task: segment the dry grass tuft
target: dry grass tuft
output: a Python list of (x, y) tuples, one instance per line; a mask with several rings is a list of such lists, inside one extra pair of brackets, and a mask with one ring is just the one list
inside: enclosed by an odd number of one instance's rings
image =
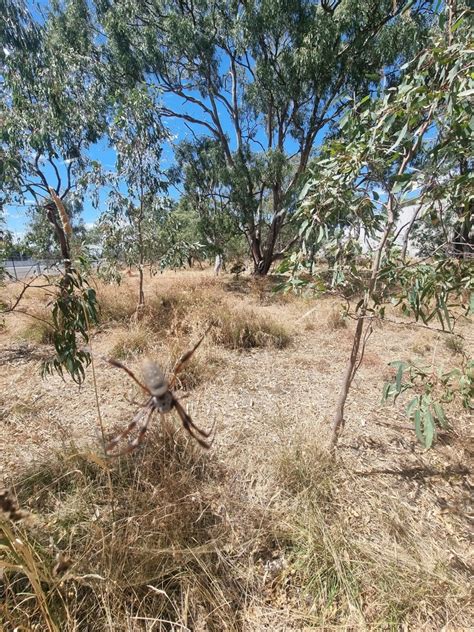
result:
[(444, 343), (446, 348), (454, 354), (463, 354), (464, 352), (465, 345), (464, 341), (460, 336), (451, 335), (444, 338)]
[(155, 295), (150, 296), (144, 312), (143, 319), (151, 330), (158, 332), (166, 332), (171, 335), (187, 334), (192, 333), (193, 329), (191, 322), (199, 309), (201, 302), (204, 298), (206, 291), (202, 290), (197, 291), (191, 287), (189, 288), (171, 288), (160, 291), (156, 291)]
[(451, 612), (453, 629), (461, 629), (468, 624), (469, 580), (465, 572), (451, 566), (450, 556), (440, 551), (433, 525), (423, 525), (407, 506), (402, 498), (395, 498), (390, 484), (381, 480), (377, 489), (365, 479), (359, 479), (321, 450), (316, 441), (299, 434), (276, 454), (273, 462), (275, 479), (288, 496), (288, 517), (294, 521), (287, 550), (287, 567), (305, 602), (308, 619), (319, 629), (337, 628), (350, 629), (426, 629), (440, 629), (446, 622), (445, 613)]
[(100, 311), (100, 316), (101, 322), (108, 324), (129, 322), (136, 310), (137, 302), (137, 297), (130, 287), (125, 282), (120, 285), (103, 283), (96, 281), (97, 294)]
[(427, 342), (422, 339), (421, 338), (420, 342), (416, 342), (416, 343), (412, 345), (411, 350), (416, 354), (422, 356), (431, 351), (432, 351), (432, 345)]
[(51, 316), (51, 312), (44, 307), (39, 306), (35, 307), (31, 306), (27, 309), (29, 316), (24, 316), (19, 324), (17, 331), (18, 338), (31, 342), (39, 344), (53, 344), (53, 335), (54, 331), (52, 325)]
[(327, 319), (327, 325), (329, 329), (334, 330), (344, 329), (347, 328), (347, 320), (345, 316), (341, 313), (340, 309), (334, 308), (330, 312)]
[(285, 348), (290, 342), (291, 337), (286, 328), (272, 319), (262, 317), (252, 311), (241, 311), (222, 308), (213, 320), (215, 326), (212, 331), (212, 336), (215, 342), (229, 349), (245, 349), (271, 347), (279, 349)]
[(224, 283), (223, 288), (226, 292), (238, 295), (247, 295), (250, 297), (256, 298), (259, 305), (268, 305), (277, 304), (284, 305), (294, 303), (301, 298), (291, 291), (283, 291), (282, 287), (283, 283), (287, 281), (287, 277), (279, 275), (269, 275), (263, 278), (248, 276), (239, 278), (235, 277), (231, 280)]
[[(252, 310), (228, 306), (223, 290), (214, 283), (202, 284), (182, 283), (167, 287), (159, 287), (147, 297), (147, 302), (142, 313), (138, 328), (135, 332), (131, 330), (123, 334), (118, 341), (117, 355), (129, 353), (127, 339), (130, 335), (131, 353), (146, 348), (144, 332), (148, 330), (151, 336), (159, 334), (182, 339), (183, 335), (188, 338), (198, 335), (206, 323), (213, 323), (211, 338), (214, 342), (229, 349), (245, 349), (269, 347), (281, 349), (289, 344), (291, 337), (286, 328), (270, 318), (261, 316)], [(133, 303), (126, 297), (124, 288), (120, 298), (112, 294), (99, 294), (103, 319), (120, 321), (131, 317)]]
[[(163, 631), (176, 628), (216, 631), (227, 630), (288, 629), (290, 610), (293, 629), (394, 629), (441, 629), (449, 616), (454, 630), (468, 624), (469, 581), (464, 569), (452, 566), (437, 546), (437, 534), (420, 530), (419, 521), (388, 486), (367, 487), (367, 479), (357, 479), (301, 432), (273, 453), (270, 470), (260, 473), (233, 467), (216, 451), (203, 454), (185, 434), (165, 422), (151, 430), (143, 450), (110, 462), (111, 496), (106, 463), (100, 455), (73, 447), (39, 469), (27, 472), (14, 488), (21, 507), (36, 516), (32, 527), (9, 525), (3, 529), (7, 561), (13, 564), (4, 574), (4, 611), (10, 626), (45, 627), (52, 620), (59, 630), (139, 630), (143, 620)], [(20, 539), (21, 551), (14, 549)]]
[(136, 324), (127, 329), (115, 331), (112, 338), (113, 342), (110, 352), (111, 356), (118, 359), (125, 359), (131, 356), (144, 353), (148, 351), (151, 345), (152, 337), (149, 330), (141, 324)]
[[(4, 579), (5, 612), (11, 625), (31, 628), (55, 620), (60, 630), (86, 629), (92, 631), (142, 629), (140, 621), (154, 622), (155, 629), (168, 631), (170, 624), (188, 629), (241, 630), (248, 600), (257, 590), (257, 572), (253, 563), (271, 547), (277, 536), (273, 527), (274, 509), (245, 496), (245, 486), (212, 454), (204, 454), (182, 433), (177, 434), (165, 423), (159, 431), (151, 432), (145, 450), (111, 463), (111, 477), (114, 497), (111, 505), (105, 462), (98, 455), (73, 449), (39, 470), (28, 473), (16, 486), (19, 499), (37, 515), (36, 527), (30, 531), (12, 531), (12, 542), (20, 536), (34, 563), (40, 583), (34, 586), (29, 580), (35, 570), (21, 563), (6, 573)], [(54, 578), (57, 556), (70, 561), (70, 566), (59, 580)], [(245, 518), (239, 519), (245, 509)]]
[(318, 442), (312, 441), (302, 435), (293, 436), (290, 444), (281, 448), (275, 456), (273, 465), (275, 469), (275, 477), (279, 485), (291, 495), (296, 495), (310, 491), (314, 493), (316, 489), (319, 495), (323, 489), (327, 491), (323, 494), (326, 500), (328, 499), (332, 475), (336, 469), (335, 460), (330, 458), (327, 452), (323, 450)]

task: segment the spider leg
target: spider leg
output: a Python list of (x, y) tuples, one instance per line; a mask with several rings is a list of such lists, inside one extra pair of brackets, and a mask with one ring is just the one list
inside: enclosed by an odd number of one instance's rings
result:
[(206, 439), (210, 437), (212, 430), (208, 432), (204, 431), (195, 425), (190, 416), (178, 401), (174, 399), (174, 405), (182, 421), (184, 427), (187, 431), (203, 448), (208, 449), (212, 446), (213, 441), (205, 441), (202, 437), (206, 438)]
[(151, 395), (150, 391), (144, 384), (140, 382), (133, 372), (129, 369), (123, 364), (117, 360), (111, 358), (107, 360), (112, 366), (123, 369), (147, 394)]
[(169, 382), (169, 389), (173, 388), (177, 378), (178, 373), (182, 371), (200, 345), (207, 334), (210, 330), (212, 325), (209, 325), (204, 333), (201, 337), (196, 343), (193, 348), (183, 353), (176, 363), (173, 369), (171, 378)]
[[(146, 412), (147, 406), (146, 408), (138, 411), (138, 412), (132, 420), (124, 430), (110, 440), (104, 449), (107, 453), (114, 449), (115, 447), (121, 440), (126, 438), (139, 424), (140, 420)], [(153, 412), (153, 408), (150, 406), (150, 412)], [(148, 413), (148, 417), (151, 415)]]
[(143, 442), (145, 434), (148, 428), (149, 423), (154, 411), (154, 408), (151, 408), (145, 418), (144, 422), (140, 425), (138, 434), (134, 440), (130, 442), (126, 449), (125, 449), (119, 454), (125, 454), (130, 452), (137, 448)]
[(145, 402), (140, 402), (133, 398), (132, 399), (126, 396), (124, 396), (125, 401), (129, 402), (128, 403), (141, 408), (147, 407), (150, 401), (148, 398)]

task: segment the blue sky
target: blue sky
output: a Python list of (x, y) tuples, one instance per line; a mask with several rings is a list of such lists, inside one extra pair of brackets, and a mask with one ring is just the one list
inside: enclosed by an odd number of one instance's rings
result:
[[(173, 161), (173, 146), (184, 139), (190, 139), (192, 135), (184, 120), (177, 118), (166, 117), (164, 122), (172, 137), (172, 141), (165, 146), (162, 156), (161, 165), (163, 169), (170, 167)], [(9, 205), (5, 210), (6, 226), (18, 237), (23, 236), (27, 228), (29, 219), (27, 210), (35, 204), (33, 198), (26, 200), (26, 204), (19, 206)], [(105, 171), (113, 171), (115, 163), (115, 152), (105, 139), (89, 149), (88, 155), (94, 160), (100, 162)], [(165, 106), (178, 111), (185, 111), (189, 114), (198, 118), (202, 118), (202, 112), (198, 105), (189, 102), (185, 103), (182, 98), (171, 94), (163, 95), (163, 102)], [(101, 190), (99, 197), (100, 201), (98, 209), (94, 207), (90, 197), (84, 200), (84, 210), (82, 216), (87, 225), (92, 225), (98, 218), (106, 206), (108, 189)], [(222, 120), (223, 129), (229, 136), (231, 148), (235, 148), (234, 128), (228, 113), (223, 105), (218, 103), (217, 107)], [(30, 0), (28, 4), (38, 22), (43, 21), (49, 5), (48, 0)], [(266, 139), (263, 126), (257, 132), (256, 141), (251, 148), (257, 152), (262, 150), (259, 141), (266, 147)], [(44, 166), (44, 172), (54, 187), (57, 180), (51, 167)], [(294, 139), (288, 138), (285, 149), (291, 154), (296, 152), (298, 148)], [(194, 125), (194, 131), (197, 136), (210, 133), (205, 127)], [(229, 68), (226, 61), (222, 59), (221, 70), (223, 76), (227, 75)], [(179, 197), (180, 193), (178, 189), (174, 188), (169, 190), (169, 195), (174, 198)], [(66, 169), (64, 165), (59, 167), (61, 173)], [(190, 92), (194, 96), (200, 98), (199, 94)], [(210, 107), (211, 103), (205, 102)]]
[[(192, 138), (192, 134), (184, 121), (178, 118), (166, 117), (163, 122), (170, 133), (172, 140), (164, 146), (161, 163), (163, 169), (169, 168), (174, 162), (174, 146), (183, 140)], [(35, 204), (33, 198), (26, 199), (25, 205), (10, 205), (5, 208), (6, 227), (14, 234), (16, 238), (21, 238), (26, 232), (29, 220), (28, 211)], [(100, 162), (105, 171), (114, 171), (116, 154), (105, 138), (88, 150), (89, 157)], [(92, 226), (106, 207), (108, 188), (104, 188), (100, 191), (98, 208), (94, 208), (90, 196), (85, 199), (82, 217), (87, 226)], [(186, 112), (194, 116), (202, 118), (202, 113), (198, 105), (187, 103), (185, 107), (181, 98), (174, 95), (164, 95), (163, 101), (166, 106), (178, 110), (186, 108)], [(224, 131), (229, 135), (231, 148), (235, 148), (234, 128), (224, 107), (220, 105), (219, 112), (222, 118)], [(285, 149), (291, 154), (297, 152), (298, 147), (296, 142), (292, 138), (288, 138)], [(52, 168), (45, 165), (44, 170), (46, 177), (51, 180), (51, 184), (55, 184), (56, 178)], [(262, 127), (255, 137), (257, 141), (266, 144), (266, 137)], [(196, 125), (194, 129), (196, 135), (210, 134), (204, 127)], [(172, 187), (168, 192), (171, 197), (177, 199), (180, 194), (179, 188)], [(263, 150), (256, 141), (253, 149), (257, 151)], [(322, 140), (326, 130), (322, 130), (317, 140)], [(64, 166), (60, 167), (61, 177), (65, 173)]]
[[(161, 166), (165, 169), (171, 166), (173, 159), (173, 145), (192, 136), (185, 122), (178, 118), (165, 118), (165, 123), (173, 139), (165, 148), (162, 157)], [(13, 232), (17, 237), (21, 237), (25, 232), (28, 222), (28, 208), (35, 204), (31, 198), (22, 206), (10, 206), (6, 208), (6, 218), (7, 228)], [(113, 171), (115, 162), (115, 153), (105, 139), (89, 149), (89, 156), (93, 159), (99, 161), (106, 171)], [(103, 189), (100, 194), (100, 203), (98, 208), (94, 208), (90, 198), (85, 198), (83, 218), (87, 225), (92, 225), (97, 219), (106, 206), (107, 200), (107, 189)], [(174, 95), (164, 95), (163, 100), (165, 105), (176, 110), (184, 110), (188, 113), (197, 117), (201, 117), (202, 113), (199, 107), (189, 102), (185, 104), (181, 98)], [(223, 128), (230, 138), (231, 148), (235, 147), (234, 129), (228, 113), (222, 104), (218, 104), (219, 113), (222, 118)], [(259, 141), (266, 147), (266, 138), (264, 130), (261, 125), (252, 148), (255, 152), (262, 151)], [(290, 155), (297, 152), (298, 147), (296, 142), (289, 135), (284, 148)], [(37, 16), (41, 22), (40, 14), (48, 5), (47, 0), (40, 0), (37, 5)], [(327, 132), (327, 128), (323, 128), (318, 135), (315, 146), (319, 145)], [(196, 135), (209, 134), (208, 130), (200, 126), (194, 126)], [(55, 180), (53, 171), (45, 168), (46, 175), (54, 185)], [(223, 59), (220, 69), (224, 77), (229, 72)], [(176, 199), (179, 195), (179, 189), (170, 189), (169, 194)], [(34, 6), (34, 2), (30, 2), (30, 6)]]

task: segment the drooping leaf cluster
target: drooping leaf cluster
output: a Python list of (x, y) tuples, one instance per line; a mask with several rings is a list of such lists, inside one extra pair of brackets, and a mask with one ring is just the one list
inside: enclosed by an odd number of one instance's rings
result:
[(78, 268), (70, 268), (64, 274), (56, 285), (56, 294), (52, 302), (52, 311), (53, 329), (52, 338), (56, 354), (53, 358), (44, 362), (42, 370), (44, 375), (56, 372), (63, 376), (66, 371), (76, 383), (80, 384), (85, 378), (85, 370), (91, 361), (91, 355), (87, 345), (90, 339), (91, 329), (98, 321), (98, 305), (95, 289), (90, 287), (83, 273)]

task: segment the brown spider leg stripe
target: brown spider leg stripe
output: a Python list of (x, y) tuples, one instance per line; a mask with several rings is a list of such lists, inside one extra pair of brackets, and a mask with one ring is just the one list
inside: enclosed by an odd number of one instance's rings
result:
[(174, 405), (183, 423), (184, 427), (187, 431), (203, 448), (208, 449), (212, 446), (213, 441), (210, 442), (206, 441), (197, 435), (196, 432), (200, 434), (203, 437), (208, 438), (211, 434), (212, 431), (208, 432), (202, 430), (194, 424), (191, 418), (178, 401), (174, 399)]
[(182, 354), (176, 363), (172, 371), (172, 375), (171, 379), (169, 383), (169, 388), (173, 387), (175, 383), (177, 378), (177, 374), (182, 371), (186, 364), (188, 363), (192, 356), (201, 344), (207, 334), (211, 328), (211, 324), (194, 346), (193, 348)]
[(148, 418), (153, 411), (153, 407), (149, 407), (151, 400), (147, 403), (145, 408), (140, 410), (124, 430), (108, 442), (106, 448), (106, 452), (110, 452), (121, 440), (125, 438), (138, 426), (140, 427), (140, 431), (143, 426), (139, 425), (140, 420), (145, 414), (148, 409)]
[(149, 389), (142, 383), (138, 380), (134, 373), (123, 364), (117, 360), (110, 358), (112, 359), (108, 359), (108, 362), (114, 367), (123, 369), (144, 391), (150, 395), (151, 395), (151, 393)]

